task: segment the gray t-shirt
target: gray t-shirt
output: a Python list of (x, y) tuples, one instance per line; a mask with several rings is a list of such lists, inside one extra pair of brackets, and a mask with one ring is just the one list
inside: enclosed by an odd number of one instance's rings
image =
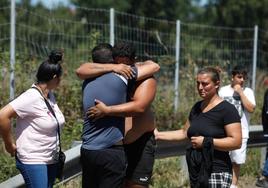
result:
[(89, 108), (95, 105), (94, 100), (97, 99), (103, 102), (108, 106), (113, 105), (121, 104), (126, 102), (126, 98), (128, 90), (128, 82), (133, 82), (135, 79), (127, 81), (126, 79), (119, 75), (114, 73), (108, 73), (99, 77), (92, 79), (85, 80), (83, 84), (83, 104), (84, 118), (82, 138), (82, 147), (89, 150), (98, 150), (110, 147), (119, 141), (123, 139), (124, 133), (124, 119), (126, 118), (120, 117), (110, 116), (104, 117), (94, 122), (89, 119), (85, 114)]

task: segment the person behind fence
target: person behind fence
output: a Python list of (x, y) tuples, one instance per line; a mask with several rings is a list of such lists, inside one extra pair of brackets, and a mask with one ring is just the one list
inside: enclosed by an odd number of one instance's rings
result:
[[(65, 121), (64, 117), (56, 102), (55, 98), (52, 91), (59, 86), (62, 74), (62, 68), (60, 63), (62, 59), (63, 53), (58, 50), (54, 50), (50, 54), (48, 59), (41, 63), (37, 71), (36, 78), (36, 82), (28, 89), (0, 110), (0, 131), (5, 144), (6, 151), (16, 158), (16, 166), (24, 178), (25, 183), (27, 188), (52, 188), (57, 174), (57, 154), (59, 150), (59, 142), (57, 133), (59, 126), (61, 129)], [(16, 138), (15, 144), (12, 137), (12, 127), (11, 122), (14, 117), (16, 120), (16, 126), (15, 128)], [(57, 117), (57, 121), (46, 105), (45, 100), (49, 102)]]
[[(114, 73), (115, 67), (120, 67), (122, 64), (104, 64), (104, 66), (96, 63), (113, 62), (112, 51), (112, 47), (97, 47), (92, 50), (92, 55), (94, 63), (86, 63), (81, 65), (76, 71), (79, 78), (86, 79), (83, 84), (83, 94), (84, 122), (84, 126), (82, 136), (81, 159), (82, 169), (82, 187), (96, 187), (100, 188), (111, 187), (122, 187), (125, 175), (126, 165), (125, 151), (123, 147), (124, 127), (124, 117), (109, 116), (95, 121), (88, 117), (86, 114), (89, 108), (95, 105), (95, 99), (99, 99), (109, 105), (120, 104), (126, 102), (126, 98), (128, 86), (133, 85), (134, 80), (150, 76), (157, 71), (158, 65), (153, 62), (151, 62), (141, 67), (133, 67), (134, 71), (129, 72), (125, 69), (120, 69), (123, 73), (132, 78), (128, 80), (122, 76)], [(128, 53), (134, 54), (134, 51), (130, 47)], [(133, 62), (123, 62), (129, 65)], [(102, 74), (104, 70), (107, 74)], [(103, 51), (107, 51), (104, 54)]]
[(186, 157), (190, 180), (191, 188), (229, 188), (232, 181), (232, 165), (229, 154), (229, 151), (240, 148), (241, 144), (241, 138), (242, 134), (241, 131), (240, 118), (238, 113), (234, 106), (220, 98), (218, 95), (218, 90), (220, 86), (220, 78), (218, 70), (212, 67), (206, 67), (198, 71), (196, 80), (198, 93), (203, 100), (196, 102), (191, 110), (187, 121), (182, 129), (170, 131), (159, 131), (155, 128), (155, 137), (159, 140), (183, 140), (188, 138), (191, 144), (189, 148), (186, 149)]
[[(150, 106), (154, 99), (156, 92), (156, 81), (154, 77), (149, 77), (137, 82), (136, 82), (128, 100), (129, 102), (118, 105), (107, 106), (102, 102), (98, 100), (96, 102), (96, 106), (91, 107), (88, 112), (90, 118), (98, 119), (104, 116), (118, 116), (127, 117), (125, 121), (125, 129), (124, 145), (128, 163), (126, 172), (126, 176), (124, 186), (126, 188), (143, 188), (148, 187), (152, 176), (155, 154), (156, 143), (153, 132), (155, 125), (154, 116), (150, 107)], [(113, 55), (115, 62), (134, 61), (125, 55), (129, 44), (120, 43), (115, 45), (113, 52)], [(137, 67), (141, 63), (136, 63)]]
[(250, 113), (254, 112), (256, 104), (253, 90), (250, 88), (245, 86), (247, 78), (247, 70), (242, 66), (238, 65), (233, 68), (232, 73), (231, 80), (231, 84), (221, 87), (219, 91), (219, 96), (221, 97), (235, 106), (241, 118), (242, 134), (242, 147), (236, 150), (230, 151), (230, 156), (232, 161), (233, 171), (233, 175), (232, 184), (231, 188), (236, 188), (238, 184), (238, 180), (240, 172), (240, 166), (245, 163), (246, 159), (247, 140), (249, 139), (249, 134)]
[[(262, 121), (263, 131), (264, 137), (268, 138), (268, 89), (266, 89), (264, 96), (263, 102), (262, 113)], [(262, 176), (258, 178), (255, 185), (259, 187), (261, 187), (268, 188), (268, 164), (267, 151), (266, 154), (266, 158), (262, 171)]]

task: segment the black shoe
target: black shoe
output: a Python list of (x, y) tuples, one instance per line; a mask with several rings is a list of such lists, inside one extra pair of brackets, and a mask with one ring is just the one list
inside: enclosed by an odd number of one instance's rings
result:
[(263, 177), (259, 177), (261, 178), (258, 178), (255, 185), (257, 186), (257, 187), (268, 188), (268, 182), (267, 178)]

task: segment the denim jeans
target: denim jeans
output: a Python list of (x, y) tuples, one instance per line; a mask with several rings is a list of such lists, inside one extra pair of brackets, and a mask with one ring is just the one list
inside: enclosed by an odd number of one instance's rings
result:
[(262, 172), (262, 175), (266, 177), (268, 177), (268, 147), (267, 145), (266, 152), (266, 157)]
[(268, 177), (268, 160), (267, 158), (264, 164), (262, 174), (263, 176)]
[(55, 180), (56, 178), (57, 167), (57, 163), (55, 164), (24, 164), (18, 159), (16, 159), (16, 166), (18, 170), (19, 170), (23, 177), (27, 188), (52, 188)]

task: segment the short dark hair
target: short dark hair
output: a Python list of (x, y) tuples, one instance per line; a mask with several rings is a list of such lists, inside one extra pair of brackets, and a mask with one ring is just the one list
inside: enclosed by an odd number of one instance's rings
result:
[(44, 83), (49, 81), (53, 79), (53, 78), (55, 74), (58, 78), (59, 77), (62, 75), (62, 68), (59, 62), (62, 60), (63, 55), (63, 51), (61, 50), (52, 50), (49, 55), (48, 59), (41, 63), (39, 67), (36, 76), (38, 84), (39, 83)]
[(132, 60), (135, 60), (136, 56), (136, 50), (133, 44), (128, 42), (120, 42), (116, 44), (115, 44), (113, 48), (113, 58), (115, 59), (117, 57), (126, 57)]
[(92, 58), (93, 62), (98, 63), (112, 63), (114, 62), (112, 54), (112, 46), (110, 44), (106, 43), (101, 43), (99, 44), (95, 47), (93, 48), (92, 53)]
[(241, 65), (236, 65), (233, 69), (231, 73), (233, 77), (234, 76), (238, 74), (241, 74), (245, 77), (247, 77), (247, 71), (245, 67)]

